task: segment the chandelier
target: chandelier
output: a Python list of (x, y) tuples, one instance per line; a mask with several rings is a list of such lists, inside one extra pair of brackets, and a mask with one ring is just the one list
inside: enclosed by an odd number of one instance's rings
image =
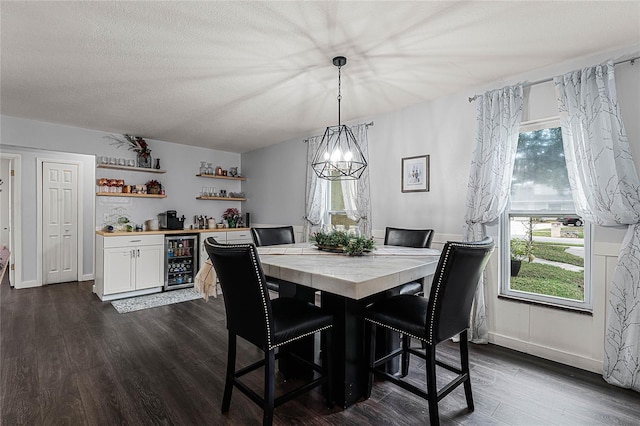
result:
[(319, 146), (313, 158), (312, 166), (316, 174), (319, 178), (330, 180), (354, 180), (359, 179), (367, 166), (367, 162), (351, 130), (348, 126), (341, 124), (340, 117), (341, 87), (341, 67), (345, 65), (348, 60), (342, 56), (338, 56), (333, 59), (333, 64), (338, 67), (338, 125), (327, 127)]

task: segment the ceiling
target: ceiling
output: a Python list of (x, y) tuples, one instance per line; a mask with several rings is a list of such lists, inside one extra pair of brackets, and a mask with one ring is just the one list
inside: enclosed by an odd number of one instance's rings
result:
[(342, 71), (342, 122), (355, 121), (494, 82), (535, 69), (590, 54), (640, 43), (640, 1), (608, 1), (548, 2), (536, 1), (316, 2), (114, 2), (12, 2), (0, 2), (1, 23), (0, 113), (7, 115), (117, 133), (129, 133), (147, 138), (241, 153), (283, 141), (314, 135), (327, 126), (337, 124), (337, 69), (332, 63), (333, 56), (345, 55), (349, 61)]

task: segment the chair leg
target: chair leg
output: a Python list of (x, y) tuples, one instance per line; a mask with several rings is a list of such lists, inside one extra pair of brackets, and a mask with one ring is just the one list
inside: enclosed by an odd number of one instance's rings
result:
[(471, 386), (470, 375), (469, 361), (468, 350), (468, 331), (466, 330), (460, 334), (460, 348), (461, 370), (462, 372), (467, 374), (467, 378), (464, 382), (465, 395), (469, 412), (474, 412), (474, 405)]
[(410, 346), (411, 337), (406, 334), (402, 336), (402, 346), (403, 354), (402, 352), (401, 373), (401, 377), (406, 377), (408, 374), (410, 359), (410, 354), (408, 350)]
[(325, 346), (323, 363), (326, 367), (325, 369), (325, 373), (328, 377), (326, 395), (328, 408), (333, 408), (335, 403), (334, 398), (333, 391), (334, 387), (333, 374), (333, 343), (332, 328), (328, 328), (324, 333), (325, 337)]
[(224, 392), (223, 396), (222, 409), (221, 408), (222, 413), (228, 412), (230, 405), (233, 387), (234, 377), (235, 372), (236, 352), (236, 335), (230, 332), (229, 331), (228, 340), (228, 354), (226, 376)]
[(273, 349), (265, 352), (264, 383), (264, 403), (263, 426), (268, 426), (272, 425), (274, 408), (275, 392), (275, 350)]
[(371, 395), (372, 388), (374, 379), (374, 375), (373, 371), (375, 360), (376, 334), (376, 324), (366, 321), (368, 329), (368, 333), (365, 333), (369, 340), (369, 365), (368, 380), (367, 387), (365, 395), (365, 399), (368, 399)]
[(432, 426), (438, 426), (439, 424), (438, 402), (436, 378), (436, 352), (435, 345), (427, 344), (426, 353), (426, 373), (427, 385), (428, 401), (430, 424)]

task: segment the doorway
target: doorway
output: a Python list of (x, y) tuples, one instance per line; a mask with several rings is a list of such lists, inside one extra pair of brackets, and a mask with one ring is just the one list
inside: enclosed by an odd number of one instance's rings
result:
[(78, 181), (79, 173), (77, 163), (60, 161), (44, 160), (41, 164), (41, 209), (42, 215), (40, 223), (42, 224), (42, 284), (44, 285), (78, 280), (78, 266), (79, 206), (78, 199), (80, 186)]
[(2, 183), (0, 185), (0, 247), (5, 246), (10, 250), (10, 262), (8, 266), (9, 280), (11, 286), (15, 286), (21, 279), (21, 213), (20, 209), (21, 203), (21, 185), (20, 176), (21, 156), (16, 154), (0, 153), (0, 178)]

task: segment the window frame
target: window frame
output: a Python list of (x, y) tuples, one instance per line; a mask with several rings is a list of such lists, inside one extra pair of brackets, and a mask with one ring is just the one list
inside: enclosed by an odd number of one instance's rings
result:
[[(499, 261), (500, 282), (499, 287), (499, 296), (516, 299), (533, 303), (554, 306), (571, 310), (593, 312), (593, 287), (592, 272), (593, 260), (592, 256), (593, 248), (593, 229), (591, 224), (583, 222), (584, 244), (584, 297), (583, 301), (510, 289), (511, 279), (510, 273), (511, 267), (510, 245), (511, 235), (510, 224), (512, 216), (529, 217), (544, 216), (542, 217), (566, 215), (570, 212), (557, 210), (546, 210), (542, 212), (523, 210), (511, 210), (511, 204), (509, 200), (505, 209), (499, 219), (499, 239), (501, 247)], [(559, 118), (555, 117), (535, 121), (523, 122), (520, 127), (519, 133), (528, 132), (547, 128), (560, 127)]]
[(341, 180), (330, 181), (332, 180), (325, 180), (323, 183), (327, 185), (325, 193), (325, 202), (327, 207), (323, 215), (323, 224), (333, 226), (332, 220), (332, 216), (341, 215), (347, 216), (347, 213), (345, 209), (339, 210), (332, 208), (332, 186), (335, 182), (335, 184), (342, 185)]

